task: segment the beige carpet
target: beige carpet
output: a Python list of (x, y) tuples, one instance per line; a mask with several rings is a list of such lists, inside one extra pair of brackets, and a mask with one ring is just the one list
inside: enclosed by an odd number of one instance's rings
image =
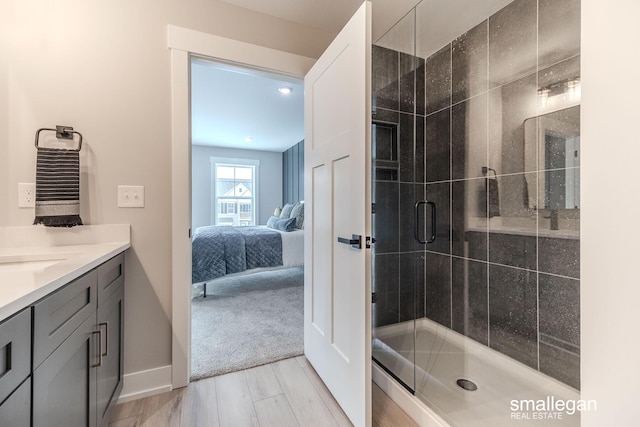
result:
[(303, 354), (303, 286), (304, 282), (303, 267), (256, 273), (248, 276), (224, 277), (211, 282), (207, 288), (207, 297), (198, 296), (192, 299), (192, 380), (196, 380), (252, 367)]

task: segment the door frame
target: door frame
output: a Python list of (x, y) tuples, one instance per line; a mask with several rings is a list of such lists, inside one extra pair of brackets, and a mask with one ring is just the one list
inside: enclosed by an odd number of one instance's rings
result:
[(172, 305), (171, 309), (172, 339), (171, 349), (172, 361), (171, 385), (173, 389), (188, 386), (191, 370), (191, 306), (190, 302), (191, 290), (186, 284), (191, 284), (191, 195), (190, 66), (192, 57), (200, 57), (227, 62), (232, 62), (241, 66), (288, 75), (302, 79), (315, 62), (316, 59), (171, 25), (167, 25), (167, 45), (171, 54), (171, 163), (172, 221), (171, 225), (172, 247)]

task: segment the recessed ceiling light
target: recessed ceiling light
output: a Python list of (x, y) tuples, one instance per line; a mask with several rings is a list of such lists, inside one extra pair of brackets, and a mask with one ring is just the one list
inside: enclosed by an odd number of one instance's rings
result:
[(292, 92), (292, 88), (290, 87), (281, 87), (277, 89), (281, 94), (286, 95), (290, 94)]
[(245, 137), (244, 140), (246, 142), (252, 142), (253, 140), (253, 138), (248, 136), (249, 137)]

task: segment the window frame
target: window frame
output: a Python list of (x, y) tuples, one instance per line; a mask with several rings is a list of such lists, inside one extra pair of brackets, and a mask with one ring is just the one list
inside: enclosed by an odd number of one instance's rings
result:
[[(235, 210), (239, 217), (241, 210), (241, 205), (240, 200), (251, 200), (251, 203), (254, 207), (249, 225), (256, 225), (259, 217), (259, 171), (260, 161), (256, 159), (217, 157), (210, 157), (211, 173), (211, 184), (212, 186), (210, 194), (211, 220), (211, 225), (221, 225), (217, 223), (217, 209), (218, 201), (216, 177), (216, 170), (218, 166), (243, 167), (253, 167), (253, 186), (252, 195), (250, 198), (234, 197), (228, 199), (237, 200)], [(239, 224), (234, 226), (243, 226)]]

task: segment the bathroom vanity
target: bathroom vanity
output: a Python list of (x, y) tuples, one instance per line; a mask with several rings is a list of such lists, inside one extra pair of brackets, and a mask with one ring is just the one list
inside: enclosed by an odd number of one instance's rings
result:
[(129, 225), (89, 226), (63, 230), (40, 227), (18, 227), (0, 228), (0, 426), (106, 426), (122, 389), (123, 369), (123, 322), (124, 318), (125, 250), (130, 247)]

